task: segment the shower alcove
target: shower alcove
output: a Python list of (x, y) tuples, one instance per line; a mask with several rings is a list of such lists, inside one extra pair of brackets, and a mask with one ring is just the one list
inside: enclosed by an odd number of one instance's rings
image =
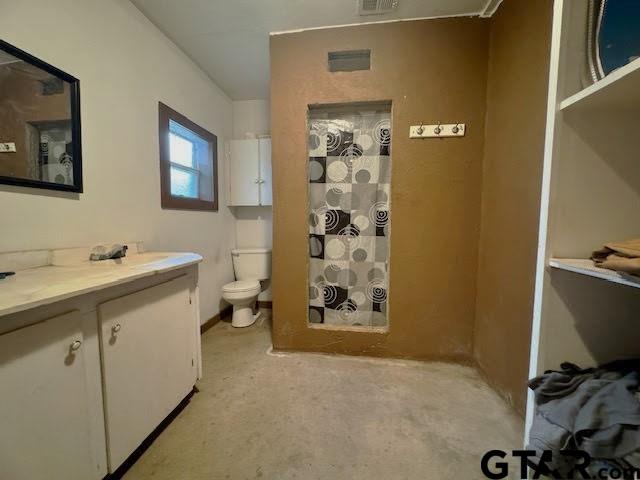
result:
[(308, 112), (308, 132), (309, 136), (308, 157), (309, 243), (309, 325), (316, 328), (383, 329), (387, 328), (388, 269), (390, 221), (391, 153), (391, 102), (311, 106)]

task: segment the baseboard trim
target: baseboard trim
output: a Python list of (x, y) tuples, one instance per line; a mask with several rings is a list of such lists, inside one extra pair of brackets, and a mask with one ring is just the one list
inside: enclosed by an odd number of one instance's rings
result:
[(207, 331), (218, 323), (223, 319), (231, 316), (233, 309), (233, 307), (229, 305), (223, 309), (217, 314), (210, 319), (203, 323), (200, 328), (201, 334), (205, 333)]
[(272, 301), (259, 301), (257, 302), (258, 308), (261, 308), (272, 309), (273, 303)]

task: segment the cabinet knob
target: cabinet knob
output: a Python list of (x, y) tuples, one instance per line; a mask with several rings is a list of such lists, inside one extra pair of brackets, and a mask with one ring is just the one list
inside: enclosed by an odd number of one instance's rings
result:
[(115, 333), (119, 332), (121, 329), (121, 324), (117, 323), (119, 324), (115, 324), (112, 328), (112, 332)]
[(82, 343), (80, 340), (74, 340), (70, 346), (70, 350), (73, 352), (74, 351), (76, 351), (81, 347)]

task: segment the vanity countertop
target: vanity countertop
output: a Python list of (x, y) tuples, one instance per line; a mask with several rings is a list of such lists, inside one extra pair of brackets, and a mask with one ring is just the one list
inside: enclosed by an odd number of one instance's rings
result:
[(146, 252), (129, 255), (121, 259), (92, 262), (88, 261), (55, 263), (16, 271), (15, 275), (0, 280), (0, 317), (56, 302), (147, 277), (197, 264), (202, 261), (202, 256), (193, 253), (157, 252)]

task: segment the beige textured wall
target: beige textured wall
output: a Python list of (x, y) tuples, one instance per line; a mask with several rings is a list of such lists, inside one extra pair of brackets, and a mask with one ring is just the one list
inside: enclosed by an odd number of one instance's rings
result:
[(487, 101), (487, 117), (482, 190), (482, 213), (476, 318), (474, 338), (474, 356), (489, 382), (508, 399), (520, 412), (524, 411), (531, 325), (546, 108), (552, 0), (506, 0), (491, 20)]
[[(488, 43), (488, 22), (475, 17), (381, 24), (311, 31), (271, 37), (271, 95), (274, 184), (274, 245), (273, 258), (274, 348), (370, 355), (467, 361), (471, 359), (477, 272)], [(389, 325), (388, 333), (359, 333), (308, 328), (307, 323), (308, 228), (307, 223), (307, 105), (391, 99), (393, 127), (390, 256)], [(327, 51), (371, 48), (371, 71), (331, 73), (327, 72)], [(464, 138), (425, 140), (408, 139), (410, 124), (442, 122), (467, 122), (468, 132)]]

